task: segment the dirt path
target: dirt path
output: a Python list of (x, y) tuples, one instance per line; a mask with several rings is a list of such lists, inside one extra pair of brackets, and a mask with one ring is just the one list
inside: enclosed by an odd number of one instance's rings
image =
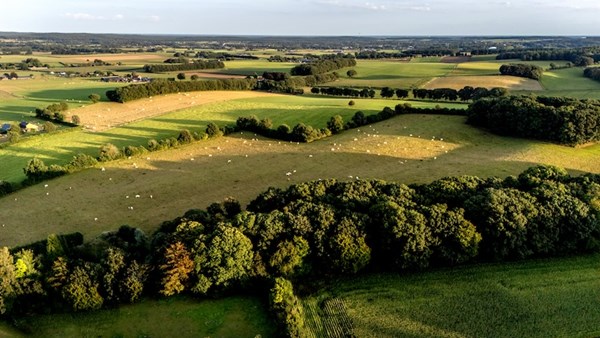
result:
[(103, 131), (120, 125), (161, 115), (169, 112), (211, 103), (239, 99), (259, 97), (278, 95), (276, 94), (252, 91), (207, 91), (201, 92), (182, 93), (166, 95), (124, 103), (103, 102), (71, 110), (67, 120), (70, 120), (72, 115), (76, 115), (80, 117), (82, 123), (86, 129), (93, 131)]

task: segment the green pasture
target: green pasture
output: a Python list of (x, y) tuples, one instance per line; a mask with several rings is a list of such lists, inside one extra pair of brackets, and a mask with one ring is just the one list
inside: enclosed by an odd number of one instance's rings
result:
[[(361, 110), (366, 114), (378, 112), (386, 106), (392, 107), (404, 101), (379, 99), (355, 99), (356, 106), (348, 106), (348, 98), (331, 98), (296, 96), (275, 96), (235, 100), (203, 105), (178, 111), (115, 128), (102, 132), (93, 132), (78, 130), (51, 135), (39, 135), (2, 149), (2, 161), (0, 161), (0, 179), (15, 182), (25, 179), (22, 169), (31, 158), (37, 157), (51, 164), (65, 164), (76, 154), (81, 153), (96, 155), (99, 147), (106, 143), (112, 143), (120, 147), (128, 145), (146, 145), (148, 140), (176, 136), (179, 131), (185, 128), (194, 131), (204, 131), (207, 122), (214, 122), (220, 125), (232, 124), (240, 116), (256, 115), (260, 118), (271, 118), (275, 127), (286, 122), (291, 127), (300, 122), (320, 128), (324, 128), (330, 117), (339, 114), (347, 120), (357, 111)], [(432, 107), (439, 104), (428, 102), (409, 102), (415, 107)], [(465, 104), (439, 103), (443, 107), (454, 107), (465, 108)]]
[(91, 93), (96, 93), (105, 99), (104, 94), (107, 90), (114, 89), (115, 87), (124, 84), (106, 83), (100, 82), (99, 79), (63, 78), (59, 78), (52, 76), (48, 76), (37, 74), (34, 79), (28, 80), (6, 80), (0, 81), (0, 123), (11, 122), (16, 122), (24, 120), (31, 121), (35, 121), (34, 112), (36, 108), (43, 108), (51, 104), (64, 101), (68, 103), (71, 108), (75, 108), (93, 103), (87, 98)]
[[(31, 337), (57, 338), (82, 337), (242, 337), (254, 338), (258, 336), (265, 338), (275, 336), (273, 325), (268, 317), (265, 306), (256, 298), (238, 296), (212, 300), (196, 300), (189, 298), (154, 300), (145, 300), (140, 303), (86, 313), (76, 313), (45, 315), (19, 318), (18, 323)], [(2, 332), (0, 328), (0, 336), (5, 337)]]
[(423, 62), (423, 63), (414, 62), (371, 60), (357, 60), (357, 67), (353, 67), (357, 72), (356, 76), (352, 78), (347, 77), (344, 70), (339, 71), (341, 77), (338, 81), (328, 84), (334, 86), (365, 87), (385, 87), (406, 88), (419, 86), (434, 77), (438, 77), (445, 76), (455, 68), (456, 64), (434, 63)]
[[(344, 315), (349, 316), (354, 326), (354, 334), (359, 337), (560, 337), (596, 337), (600, 335), (600, 255), (593, 256), (462, 267), (407, 275), (383, 274), (366, 276), (340, 281), (330, 282), (330, 286), (303, 300), (305, 308), (315, 309), (326, 299), (341, 299), (346, 308)], [(319, 316), (319, 311), (309, 311), (318, 315), (309, 317), (309, 327), (319, 327), (316, 324), (328, 322), (335, 325), (341, 316)]]
[(566, 96), (580, 98), (589, 98), (600, 99), (600, 82), (584, 77), (582, 68), (576, 67), (578, 68), (570, 68), (551, 71), (546, 71), (541, 79), (541, 83), (545, 90), (544, 94), (550, 96)]

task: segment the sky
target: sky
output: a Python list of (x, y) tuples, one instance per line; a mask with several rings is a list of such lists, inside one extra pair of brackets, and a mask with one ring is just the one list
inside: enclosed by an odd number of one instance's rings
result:
[(74, 32), (97, 33), (172, 34), (267, 35), (347, 35), (358, 36), (381, 35), (600, 35), (600, 0), (524, 0), (518, 1), (490, 0), (432, 0), (428, 1), (402, 0), (210, 0), (27, 0), (25, 6), (16, 0), (2, 2), (2, 16), (0, 20), (0, 31), (23, 32)]

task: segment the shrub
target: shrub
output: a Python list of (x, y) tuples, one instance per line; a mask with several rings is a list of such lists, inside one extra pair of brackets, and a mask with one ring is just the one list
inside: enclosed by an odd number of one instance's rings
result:
[(114, 160), (119, 158), (122, 156), (121, 152), (118, 147), (112, 144), (108, 143), (100, 147), (99, 153), (98, 160), (102, 162)]
[(208, 124), (205, 131), (209, 138), (210, 137), (219, 137), (223, 135), (223, 133), (216, 124), (211, 122), (211, 123)]
[(94, 103), (96, 103), (100, 101), (101, 97), (99, 94), (94, 93), (92, 94), (91, 94), (87, 97)]
[(273, 287), (270, 291), (270, 302), (271, 310), (279, 327), (279, 331), (286, 337), (304, 337), (305, 324), (304, 323), (303, 309), (299, 299), (294, 293), (292, 284), (289, 280), (282, 278), (276, 278)]
[(13, 191), (13, 187), (11, 183), (9, 182), (0, 180), (0, 196), (8, 195), (9, 194)]
[(73, 115), (71, 118), (72, 123), (76, 125), (80, 125), (81, 124), (81, 120), (79, 116), (77, 115)]
[(349, 106), (354, 106), (355, 105), (355, 101), (354, 100), (350, 100), (348, 103)]
[(93, 157), (89, 155), (81, 153), (73, 157), (73, 159), (68, 163), (67, 167), (72, 170), (77, 169), (88, 168), (97, 165), (98, 161)]
[(184, 73), (178, 73), (177, 75), (177, 79), (181, 80), (185, 80), (186, 78), (186, 74)]
[(43, 130), (47, 132), (51, 132), (56, 131), (57, 127), (51, 122), (49, 121), (45, 121), (43, 125)]
[(181, 130), (177, 138), (177, 140), (179, 143), (180, 144), (186, 144), (190, 143), (194, 141), (194, 137), (190, 131), (186, 129), (182, 129), (184, 130)]

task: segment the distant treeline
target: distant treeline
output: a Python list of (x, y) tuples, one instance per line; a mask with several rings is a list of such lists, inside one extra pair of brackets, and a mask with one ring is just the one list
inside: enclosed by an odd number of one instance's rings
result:
[(346, 182), (329, 179), (296, 184), (284, 189), (270, 188), (260, 194), (243, 210), (238, 200), (230, 198), (202, 209), (189, 210), (183, 216), (163, 223), (154, 234), (148, 235), (136, 228), (124, 226), (85, 242), (81, 234), (57, 235), (49, 234), (46, 240), (15, 248), (0, 248), (0, 313), (4, 319), (28, 314), (91, 310), (139, 301), (143, 296), (168, 297), (179, 295), (214, 297), (240, 292), (270, 295), (270, 306), (281, 336), (302, 337), (304, 328), (301, 302), (294, 294), (292, 281), (310, 291), (319, 281), (371, 272), (407, 273), (433, 267), (448, 267), (475, 262), (516, 260), (598, 252), (600, 248), (600, 209), (597, 202), (600, 176), (589, 174), (572, 178), (563, 168), (540, 166), (530, 168), (518, 175), (505, 178), (481, 178), (473, 176), (446, 177), (427, 184), (406, 185), (378, 180), (354, 180)]
[(220, 79), (222, 80), (200, 81), (181, 81), (157, 80), (147, 83), (130, 85), (107, 91), (106, 95), (108, 99), (114, 102), (126, 102), (153, 96), (182, 92), (201, 91), (232, 90), (252, 90), (256, 85), (257, 79)]
[(316, 61), (312, 63), (298, 65), (292, 68), (290, 74), (296, 76), (302, 76), (315, 75), (322, 74), (341, 69), (347, 67), (351, 67), (356, 66), (356, 60), (353, 58), (335, 58), (329, 59)]
[(76, 47), (60, 47), (56, 46), (51, 49), (51, 55), (73, 55), (96, 54), (115, 54), (125, 52), (119, 48), (104, 48), (100, 47), (98, 48)]
[(600, 53), (597, 51), (587, 51), (567, 49), (553, 49), (549, 50), (530, 50), (508, 51), (502, 52), (496, 56), (496, 60), (513, 59), (520, 59), (524, 61), (550, 61), (559, 60), (572, 62), (575, 66), (588, 66), (596, 62), (600, 61)]
[(475, 101), (469, 107), (467, 111), (468, 118), (467, 123), (488, 129), (499, 134), (544, 140), (572, 146), (600, 140), (600, 101), (594, 100), (553, 97), (508, 96), (495, 98), (486, 98)]
[(584, 76), (597, 81), (600, 81), (600, 68), (593, 67), (589, 67), (584, 70)]
[(243, 59), (248, 60), (256, 60), (260, 59), (257, 56), (248, 54), (234, 54), (223, 52), (201, 51), (196, 54), (197, 59), (198, 58), (210, 59), (227, 60)]
[(537, 80), (541, 79), (544, 70), (540, 67), (535, 65), (527, 64), (504, 64), (498, 69), (502, 75), (508, 75), (528, 78), (532, 79)]
[(149, 73), (168, 72), (178, 71), (193, 70), (214, 69), (218, 69), (226, 67), (223, 62), (218, 60), (209, 60), (205, 61), (201, 60), (195, 60), (189, 63), (173, 64), (160, 64), (144, 65), (144, 71)]

